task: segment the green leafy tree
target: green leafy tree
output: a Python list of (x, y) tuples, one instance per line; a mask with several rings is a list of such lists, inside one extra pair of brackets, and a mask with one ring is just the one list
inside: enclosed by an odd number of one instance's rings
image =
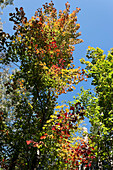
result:
[[(14, 165), (17, 164), (22, 164), (23, 162), (23, 156), (25, 156), (24, 158), (27, 162), (26, 157), (27, 156), (28, 156), (27, 159), (32, 159), (32, 157), (30, 158), (29, 157), (30, 154), (28, 154), (29, 150), (30, 149), (26, 148), (26, 142), (22, 142), (26, 139), (30, 137), (30, 132), (31, 130), (33, 134), (34, 128), (32, 122), (30, 122), (31, 120), (32, 111), (30, 110), (31, 108), (28, 104), (30, 100), (29, 98), (29, 94), (28, 91), (25, 98), (25, 95), (23, 93), (24, 88), (20, 88), (18, 85), (18, 90), (14, 90), (16, 85), (14, 84), (13, 83), (10, 76), (14, 76), (9, 74), (8, 73), (9, 72), (4, 71), (6, 72), (2, 72), (1, 81), (4, 84), (1, 84), (2, 88), (1, 89), (2, 93), (1, 112), (1, 134), (0, 132), (1, 138), (1, 148), (0, 152), (1, 158), (1, 166), (6, 169), (11, 169), (16, 166)], [(23, 149), (23, 152), (21, 152), (21, 149)], [(32, 154), (33, 156), (33, 152), (31, 149)], [(18, 161), (18, 157), (20, 157), (19, 159)], [(26, 155), (26, 156), (24, 155), (25, 153)], [(16, 163), (15, 161), (16, 159)]]
[(91, 145), (95, 145), (95, 154), (96, 158), (94, 161), (94, 165), (95, 169), (103, 169), (107, 168), (108, 169), (112, 169), (113, 167), (113, 152), (112, 154), (113, 146), (112, 144), (113, 142), (113, 96), (113, 49), (110, 50), (107, 56), (103, 54), (103, 50), (99, 48), (97, 48), (89, 47), (87, 53), (86, 57), (90, 60), (89, 61), (85, 61), (85, 59), (81, 58), (81, 63), (86, 64), (86, 68), (88, 77), (92, 77), (93, 78), (92, 85), (94, 85), (94, 92), (87, 90), (82, 89), (81, 93), (76, 100), (82, 102), (86, 110), (86, 114), (91, 124), (91, 132), (89, 135), (92, 140)]

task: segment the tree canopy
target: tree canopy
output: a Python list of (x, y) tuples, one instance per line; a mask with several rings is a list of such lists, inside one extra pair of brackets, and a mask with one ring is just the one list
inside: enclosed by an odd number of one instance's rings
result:
[(90, 89), (88, 90), (81, 89), (81, 92), (75, 101), (79, 101), (82, 102), (86, 110), (86, 115), (89, 119), (91, 124), (91, 132), (89, 135), (93, 144), (96, 157), (95, 163), (94, 161), (95, 167), (95, 168), (99, 169), (99, 165), (102, 168), (112, 169), (113, 165), (112, 153), (113, 147), (112, 143), (113, 139), (113, 126), (112, 128), (113, 120), (113, 98), (112, 100), (113, 92), (113, 48), (109, 51), (107, 56), (103, 54), (103, 50), (97, 47), (96, 49), (92, 47), (89, 47), (87, 51), (87, 55), (85, 56), (90, 60), (86, 62), (84, 58), (81, 59), (81, 63), (86, 64), (86, 66), (87, 74), (89, 78), (93, 78), (92, 84), (95, 88), (94, 87), (93, 93)]
[[(2, 34), (2, 55), (1, 62), (6, 65), (13, 63), (20, 68), (6, 78), (5, 72), (2, 73), (3, 91), (3, 98), (2, 96), (3, 106), (1, 116), (2, 127), (1, 134), (2, 139), (1, 162), (1, 166), (6, 169), (25, 168), (31, 169), (38, 168), (36, 169), (70, 168), (74, 168), (78, 169), (80, 162), (89, 163), (92, 148), (86, 144), (82, 137), (76, 138), (75, 133), (80, 129), (79, 124), (84, 118), (85, 111), (79, 103), (76, 106), (75, 110), (73, 106), (67, 109), (62, 109), (58, 111), (55, 111), (55, 107), (62, 108), (62, 106), (57, 106), (56, 100), (60, 94), (73, 90), (77, 84), (85, 78), (85, 70), (80, 71), (80, 67), (75, 69), (73, 63), (73, 58), (72, 56), (74, 48), (74, 44), (82, 43), (82, 40), (77, 38), (82, 34), (78, 32), (80, 25), (76, 23), (77, 19), (77, 14), (80, 9), (78, 8), (70, 14), (69, 13), (70, 4), (66, 2), (66, 8), (63, 12), (60, 10), (58, 15), (53, 3), (43, 5), (44, 11), (41, 8), (36, 11), (34, 16), (28, 21), (22, 6), (20, 9), (16, 8), (16, 13), (10, 13), (10, 21), (14, 21), (14, 29), (15, 31), (13, 35), (6, 34), (4, 31)], [(76, 141), (75, 145), (71, 144)]]
[[(113, 48), (108, 54), (108, 56), (104, 55), (102, 50), (98, 48), (89, 47), (86, 56), (89, 60), (81, 59), (81, 63), (86, 64), (86, 69), (81, 69), (80, 67), (76, 68), (73, 63), (73, 52), (75, 48), (74, 45), (84, 42), (78, 37), (82, 34), (78, 31), (81, 25), (77, 23), (77, 14), (80, 10), (80, 8), (76, 8), (70, 15), (70, 5), (68, 2), (65, 4), (66, 8), (64, 11), (60, 10), (58, 14), (54, 6), (53, 2), (50, 3), (45, 3), (42, 10), (42, 7), (37, 10), (32, 18), (28, 20), (25, 14), (23, 7), (19, 9), (15, 7), (15, 13), (10, 13), (10, 19), (14, 24), (14, 35), (9, 35), (8, 33), (2, 32), (1, 43), (1, 57), (0, 61), (2, 65), (6, 65), (10, 70), (5, 69), (1, 66), (1, 92), (0, 131), (1, 142), (0, 155), (0, 164), (1, 168), (10, 170), (17, 169), (75, 169), (84, 168), (84, 167), (96, 169), (107, 168), (112, 168), (112, 139), (113, 131), (112, 127), (113, 119), (113, 102), (112, 98), (113, 88)], [(60, 105), (57, 102), (57, 98), (62, 94), (67, 94), (75, 89), (77, 84), (82, 81), (87, 81), (88, 76), (89, 77), (93, 78), (92, 84), (95, 88), (94, 93), (89, 90), (82, 90), (78, 97), (72, 102)], [(91, 125), (91, 133), (89, 134), (83, 130), (82, 123), (85, 117), (89, 118)], [(12, 70), (10, 66), (14, 64), (17, 69)]]

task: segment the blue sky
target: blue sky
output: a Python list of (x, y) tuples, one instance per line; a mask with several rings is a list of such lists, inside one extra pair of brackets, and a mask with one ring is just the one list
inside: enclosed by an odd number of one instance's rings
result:
[[(113, 47), (113, 0), (69, 0), (70, 6), (70, 12), (71, 12), (76, 9), (76, 7), (82, 8), (78, 15), (78, 22), (80, 25), (80, 29), (78, 30), (82, 33), (81, 37), (84, 41), (84, 42), (75, 46), (75, 51), (73, 54), (75, 67), (79, 67), (80, 65), (83, 69), (85, 67), (84, 66), (80, 64), (80, 63), (79, 59), (85, 57), (86, 51), (88, 47), (88, 46), (99, 47), (103, 49), (106, 55), (108, 50)], [(12, 34), (13, 23), (12, 23), (8, 20), (9, 18), (8, 14), (11, 12), (15, 12), (15, 7), (19, 7), (17, 8), (23, 7), (27, 17), (28, 17), (29, 20), (34, 14), (38, 7), (39, 8), (43, 6), (41, 5), (45, 3), (46, 2), (50, 3), (49, 2), (52, 0), (14, 0), (14, 6), (8, 6), (3, 10), (3, 14), (2, 19), (4, 31), (9, 33)], [(77, 86), (73, 93), (72, 92), (65, 94), (61, 95), (58, 100), (60, 102), (63, 100), (73, 100), (73, 96), (76, 96), (77, 93), (80, 92), (80, 87), (82, 86), (86, 89), (91, 88), (91, 80), (86, 81), (88, 82), (82, 82), (78, 85)], [(65, 9), (65, 4), (68, 0), (53, 0), (54, 5), (55, 3), (55, 8), (59, 11), (60, 9), (63, 10)], [(86, 124), (87, 122), (89, 127), (89, 125), (88, 120), (86, 120)]]

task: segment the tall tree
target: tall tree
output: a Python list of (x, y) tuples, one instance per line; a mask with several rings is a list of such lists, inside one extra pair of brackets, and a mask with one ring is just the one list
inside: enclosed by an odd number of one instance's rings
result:
[[(3, 146), (1, 152), (2, 157), (1, 166), (11, 170), (14, 169), (35, 169), (33, 168), (41, 169), (52, 168), (56, 159), (52, 151), (50, 153), (47, 149), (40, 150), (41, 146), (51, 144), (52, 138), (45, 143), (41, 141), (43, 134), (43, 130), (46, 125), (47, 121), (51, 119), (51, 115), (54, 115), (54, 111), (56, 103), (56, 99), (61, 94), (73, 90), (75, 84), (77, 84), (84, 79), (84, 70), (81, 71), (80, 68), (74, 69), (72, 53), (74, 49), (73, 45), (82, 42), (82, 40), (77, 38), (81, 35), (77, 30), (79, 29), (80, 25), (76, 23), (77, 19), (77, 14), (80, 9), (78, 8), (70, 14), (69, 13), (70, 4), (66, 2), (66, 8), (63, 12), (60, 10), (58, 15), (51, 0), (51, 3), (43, 5), (44, 11), (41, 8), (36, 11), (34, 16), (28, 21), (25, 15), (25, 13), (22, 7), (20, 9), (16, 8), (16, 13), (10, 13), (10, 20), (14, 22), (14, 27), (15, 33), (11, 36), (3, 32), (2, 35), (2, 52), (6, 54), (0, 59), (3, 64), (15, 63), (20, 68), (9, 77), (7, 82), (2, 85), (5, 87), (5, 93), (11, 100), (9, 107), (12, 109), (6, 110), (2, 109), (1, 116), (2, 128), (1, 133)], [(67, 127), (66, 135), (70, 138), (68, 124)], [(52, 154), (52, 164), (50, 168), (49, 160)], [(74, 122), (74, 113), (71, 119), (71, 121)], [(10, 117), (10, 123), (5, 120)], [(27, 145), (32, 143), (34, 147)], [(58, 163), (56, 167), (61, 167)], [(2, 100), (8, 100), (6, 97)], [(49, 135), (47, 129), (47, 133), (45, 136)], [(59, 158), (57, 154), (57, 159), (59, 162)], [(44, 159), (47, 160), (45, 165)], [(14, 116), (10, 116), (10, 112)], [(79, 115), (81, 119), (83, 115)], [(50, 128), (50, 134), (52, 133)], [(40, 143), (40, 147), (37, 147)], [(53, 143), (54, 146), (55, 141)], [(75, 163), (76, 161), (74, 157)]]
[(93, 78), (92, 85), (94, 85), (94, 92), (93, 92), (89, 90), (82, 90), (81, 94), (79, 94), (79, 97), (75, 100), (82, 102), (84, 107), (85, 107), (87, 114), (86, 114), (90, 121), (91, 125), (91, 133), (88, 135), (91, 137), (92, 141), (95, 146), (95, 152), (96, 158), (94, 162), (94, 165), (95, 169), (103, 169), (107, 168), (108, 169), (112, 169), (113, 167), (113, 152), (112, 154), (113, 147), (112, 142), (113, 144), (113, 126), (112, 128), (113, 122), (113, 97), (112, 99), (113, 93), (113, 49), (110, 50), (107, 56), (103, 54), (103, 50), (99, 48), (97, 48), (89, 47), (87, 53), (86, 57), (92, 60), (85, 61), (85, 59), (81, 59), (81, 63), (82, 63), (86, 64), (86, 68), (88, 76)]

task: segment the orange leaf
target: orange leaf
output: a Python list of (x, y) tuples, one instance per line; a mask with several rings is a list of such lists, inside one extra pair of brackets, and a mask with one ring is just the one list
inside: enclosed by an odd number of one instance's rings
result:
[(60, 52), (60, 50), (58, 49), (56, 49), (56, 52)]
[(27, 145), (30, 145), (28, 144), (35, 142), (32, 140), (26, 140)]
[(41, 136), (40, 139), (45, 139), (47, 137), (45, 136)]

